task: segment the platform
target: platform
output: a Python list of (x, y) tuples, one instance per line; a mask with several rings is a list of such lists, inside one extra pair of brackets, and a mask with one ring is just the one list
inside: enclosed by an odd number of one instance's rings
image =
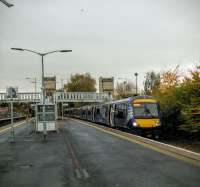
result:
[[(63, 121), (59, 121), (60, 132), (48, 134), (47, 142), (42, 141), (41, 134), (30, 133), (32, 129), (25, 125), (18, 126), (18, 131), (16, 135), (16, 143), (12, 144), (8, 143), (5, 139), (0, 142), (0, 186), (6, 187), (10, 186), (43, 187), (58, 187), (62, 186), (67, 187), (75, 187), (79, 186), (90, 187), (113, 187), (111, 186), (128, 187), (153, 187), (157, 186), (168, 187), (195, 187), (200, 185), (200, 167), (194, 165), (145, 147), (141, 145), (104, 132), (70, 119)], [(0, 136), (1, 140), (5, 134)]]

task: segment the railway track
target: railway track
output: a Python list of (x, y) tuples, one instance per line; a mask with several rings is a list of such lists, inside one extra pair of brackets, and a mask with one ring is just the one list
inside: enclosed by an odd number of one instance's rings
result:
[[(11, 123), (11, 118), (3, 118), (5, 119), (0, 119), (0, 127), (7, 125)], [(14, 117), (14, 120), (13, 121), (15, 122), (25, 119), (25, 117)]]

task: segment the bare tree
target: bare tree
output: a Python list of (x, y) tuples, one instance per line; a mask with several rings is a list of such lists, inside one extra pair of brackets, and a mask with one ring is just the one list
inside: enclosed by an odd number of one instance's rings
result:
[(119, 82), (121, 83), (117, 82), (117, 83), (115, 91), (116, 95), (115, 96), (117, 99), (130, 97), (135, 95), (136, 93), (136, 87), (134, 83), (130, 81), (125, 81), (123, 82)]

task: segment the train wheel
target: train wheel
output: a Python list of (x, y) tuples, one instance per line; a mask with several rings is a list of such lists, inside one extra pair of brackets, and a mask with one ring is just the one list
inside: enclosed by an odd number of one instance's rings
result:
[(158, 140), (160, 137), (159, 135), (154, 135), (154, 139)]

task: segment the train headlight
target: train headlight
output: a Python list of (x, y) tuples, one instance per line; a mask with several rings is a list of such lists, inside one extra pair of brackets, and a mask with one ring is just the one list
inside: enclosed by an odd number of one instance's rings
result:
[(157, 127), (161, 126), (161, 124), (162, 123), (158, 122), (156, 124)]
[(135, 122), (133, 122), (133, 126), (136, 127), (139, 125)]

